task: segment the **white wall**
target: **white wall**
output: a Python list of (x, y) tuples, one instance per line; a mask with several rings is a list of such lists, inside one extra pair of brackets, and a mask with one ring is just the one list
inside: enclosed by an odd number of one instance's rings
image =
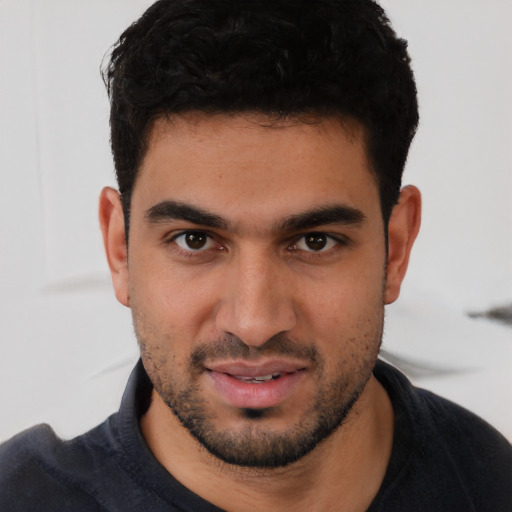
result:
[[(104, 184), (115, 184), (108, 142), (108, 103), (99, 75), (100, 60), (122, 30), (152, 2), (139, 0), (0, 0), (0, 340), (2, 356), (0, 360), (0, 440), (37, 422), (50, 422), (62, 436), (72, 436), (94, 425), (116, 409), (129, 371), (138, 357), (129, 312), (115, 302), (110, 286), (96, 218), (97, 195)], [(405, 182), (419, 184), (424, 196), (424, 221), (401, 301), (389, 308), (384, 347), (424, 368), (451, 370), (416, 379), (421, 386), (430, 387), (478, 412), (512, 438), (512, 328), (466, 317), (466, 313), (512, 302), (512, 67), (512, 0), (386, 0), (382, 2), (400, 34), (409, 40), (419, 88), (422, 122), (408, 162)]]
[(421, 115), (421, 124), (408, 161), (405, 182), (417, 184), (423, 192), (424, 210), (422, 230), (413, 254), (408, 277), (400, 301), (388, 309), (388, 322), (384, 346), (403, 356), (455, 372), (419, 379), (418, 384), (436, 391), (474, 410), (498, 427), (512, 440), (512, 327), (468, 318), (467, 312), (482, 311), (494, 306), (512, 304), (512, 99), (512, 37), (510, 29), (512, 18), (512, 0), (386, 0), (381, 3), (387, 9), (397, 31), (408, 40), (418, 84)]

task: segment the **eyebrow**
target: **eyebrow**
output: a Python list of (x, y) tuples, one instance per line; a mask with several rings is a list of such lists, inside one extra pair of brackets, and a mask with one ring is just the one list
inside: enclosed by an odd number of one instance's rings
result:
[[(359, 225), (366, 221), (366, 216), (361, 210), (347, 205), (326, 205), (289, 216), (276, 223), (272, 229), (276, 232), (283, 232), (298, 231), (324, 225), (332, 224)], [(199, 225), (226, 230), (230, 228), (230, 223), (220, 216), (196, 206), (171, 200), (167, 200), (154, 205), (146, 211), (145, 218), (150, 223), (163, 223), (175, 220), (184, 220)]]
[(221, 217), (215, 214), (209, 212), (198, 207), (175, 201), (167, 200), (159, 203), (148, 209), (145, 216), (147, 221), (151, 223), (161, 223), (176, 220), (184, 220), (199, 225), (220, 229), (228, 229), (228, 223)]
[(353, 225), (362, 225), (366, 220), (366, 216), (361, 210), (347, 205), (327, 205), (290, 216), (279, 222), (276, 227), (276, 231), (298, 231), (312, 228), (324, 225), (334, 224)]

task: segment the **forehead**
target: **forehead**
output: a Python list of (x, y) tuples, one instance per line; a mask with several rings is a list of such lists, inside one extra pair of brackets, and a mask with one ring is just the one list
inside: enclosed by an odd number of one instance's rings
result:
[(147, 208), (160, 201), (173, 200), (184, 202), (226, 214), (256, 216), (269, 209), (274, 216), (285, 215), (290, 208), (297, 211), (322, 204), (343, 203), (380, 207), (377, 183), (368, 161), (364, 143), (364, 131), (358, 123), (331, 118), (322, 118), (306, 122), (295, 120), (276, 120), (259, 114), (217, 115), (191, 113), (174, 117), (171, 121), (166, 118), (158, 119), (152, 127), (145, 156), (142, 162), (132, 196), (132, 209)]

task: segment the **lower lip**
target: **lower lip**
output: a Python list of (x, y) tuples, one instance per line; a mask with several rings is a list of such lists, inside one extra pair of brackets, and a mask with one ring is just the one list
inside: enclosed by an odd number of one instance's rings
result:
[(230, 375), (209, 370), (208, 374), (212, 380), (217, 390), (225, 402), (233, 407), (242, 408), (262, 409), (276, 406), (284, 402), (294, 391), (298, 384), (304, 376), (305, 371), (300, 371), (284, 374), (280, 377), (276, 379), (261, 383), (249, 383), (238, 379)]

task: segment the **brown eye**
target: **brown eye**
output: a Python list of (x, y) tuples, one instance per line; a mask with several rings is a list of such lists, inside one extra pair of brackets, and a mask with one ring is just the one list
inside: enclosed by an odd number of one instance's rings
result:
[(185, 235), (185, 242), (188, 247), (195, 250), (201, 249), (206, 244), (207, 240), (207, 238), (205, 234), (190, 233)]
[(318, 234), (320, 235), (308, 235), (304, 237), (304, 241), (306, 245), (310, 250), (315, 251), (319, 251), (325, 248), (327, 241), (327, 237), (324, 235)]
[(193, 231), (187, 232), (181, 234), (174, 239), (175, 243), (182, 249), (189, 251), (199, 251), (207, 249), (212, 247), (214, 243), (210, 236), (203, 232), (198, 232)]
[(339, 241), (332, 237), (323, 233), (310, 233), (305, 235), (304, 235), (293, 245), (293, 249), (308, 252), (324, 252), (334, 247), (340, 243)]

